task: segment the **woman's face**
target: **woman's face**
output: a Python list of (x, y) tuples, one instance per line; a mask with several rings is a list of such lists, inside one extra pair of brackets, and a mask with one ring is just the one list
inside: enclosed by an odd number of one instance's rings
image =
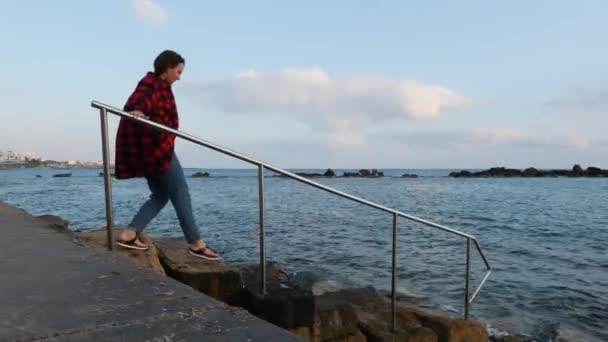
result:
[(173, 84), (175, 81), (180, 80), (184, 67), (184, 63), (180, 63), (175, 67), (167, 69), (161, 76), (164, 80), (171, 84)]

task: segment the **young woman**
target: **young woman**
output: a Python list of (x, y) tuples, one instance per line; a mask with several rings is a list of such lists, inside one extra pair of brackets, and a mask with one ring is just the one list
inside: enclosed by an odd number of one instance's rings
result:
[[(122, 117), (119, 125), (116, 142), (116, 153), (115, 170), (117, 179), (124, 179), (136, 177), (145, 177), (152, 195), (142, 206), (134, 217), (128, 228), (122, 231), (117, 238), (117, 244), (126, 248), (145, 250), (149, 248), (139, 239), (139, 235), (170, 199), (175, 209), (185, 238), (189, 244), (189, 251), (192, 255), (209, 260), (217, 260), (219, 255), (201, 240), (200, 233), (192, 213), (190, 194), (183, 171), (174, 150), (175, 136)], [(148, 72), (139, 83), (124, 107), (125, 111), (130, 112), (133, 116), (145, 118), (178, 130), (178, 114), (174, 96), (171, 88), (172, 84), (180, 79), (185, 65), (184, 57), (173, 51), (165, 50), (154, 60), (154, 72)]]

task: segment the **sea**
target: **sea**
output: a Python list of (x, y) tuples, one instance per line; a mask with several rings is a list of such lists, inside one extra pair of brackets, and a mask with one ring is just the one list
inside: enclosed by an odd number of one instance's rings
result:
[[(448, 178), (450, 170), (384, 169), (382, 178), (321, 178), (313, 180), (330, 187), (475, 236), (492, 267), (492, 273), (470, 308), (471, 317), (484, 322), (493, 336), (520, 335), (531, 341), (608, 341), (608, 178)], [(372, 286), (384, 293), (390, 293), (391, 281), (392, 215), (266, 171), (264, 181), (267, 259), (278, 263), (292, 274), (312, 277), (337, 287)], [(187, 176), (199, 172), (210, 172), (209, 178), (188, 178), (194, 213), (204, 239), (220, 253), (225, 261), (238, 264), (259, 262), (258, 169), (184, 169)], [(399, 217), (397, 237), (397, 285), (399, 300), (460, 314), (464, 312), (466, 240), (456, 235)], [(53, 214), (68, 220), (73, 230), (88, 231), (105, 227), (104, 183), (98, 169), (39, 169), (0, 170), (0, 200), (26, 210), (34, 215)], [(112, 188), (115, 225), (127, 225), (150, 194), (145, 179), (113, 180)], [(153, 236), (183, 237), (173, 206), (169, 203), (145, 230)], [(485, 273), (485, 266), (474, 248), (471, 255), (472, 288), (477, 286)], [(326, 169), (298, 169), (289, 171), (323, 173)], [(68, 179), (51, 177), (59, 173), (73, 173)], [(402, 178), (403, 173), (417, 174), (419, 178)], [(352, 170), (335, 170), (338, 175)]]

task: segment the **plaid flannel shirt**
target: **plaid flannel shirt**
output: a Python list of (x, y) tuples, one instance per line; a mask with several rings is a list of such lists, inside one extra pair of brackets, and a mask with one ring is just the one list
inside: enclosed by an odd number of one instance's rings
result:
[[(121, 118), (117, 134), (115, 168), (116, 178), (122, 179), (166, 173), (170, 165), (174, 150), (175, 136), (138, 123), (125, 118)], [(125, 105), (124, 110), (130, 112), (138, 109), (152, 121), (178, 130), (179, 121), (177, 109), (171, 85), (150, 71), (139, 83)]]

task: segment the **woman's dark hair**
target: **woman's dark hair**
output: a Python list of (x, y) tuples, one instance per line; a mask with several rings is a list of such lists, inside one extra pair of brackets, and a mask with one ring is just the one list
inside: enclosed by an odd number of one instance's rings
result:
[(185, 64), (185, 60), (181, 55), (174, 51), (170, 50), (165, 50), (158, 55), (154, 61), (154, 70), (155, 74), (160, 75), (168, 69), (173, 68), (177, 66), (181, 63)]

